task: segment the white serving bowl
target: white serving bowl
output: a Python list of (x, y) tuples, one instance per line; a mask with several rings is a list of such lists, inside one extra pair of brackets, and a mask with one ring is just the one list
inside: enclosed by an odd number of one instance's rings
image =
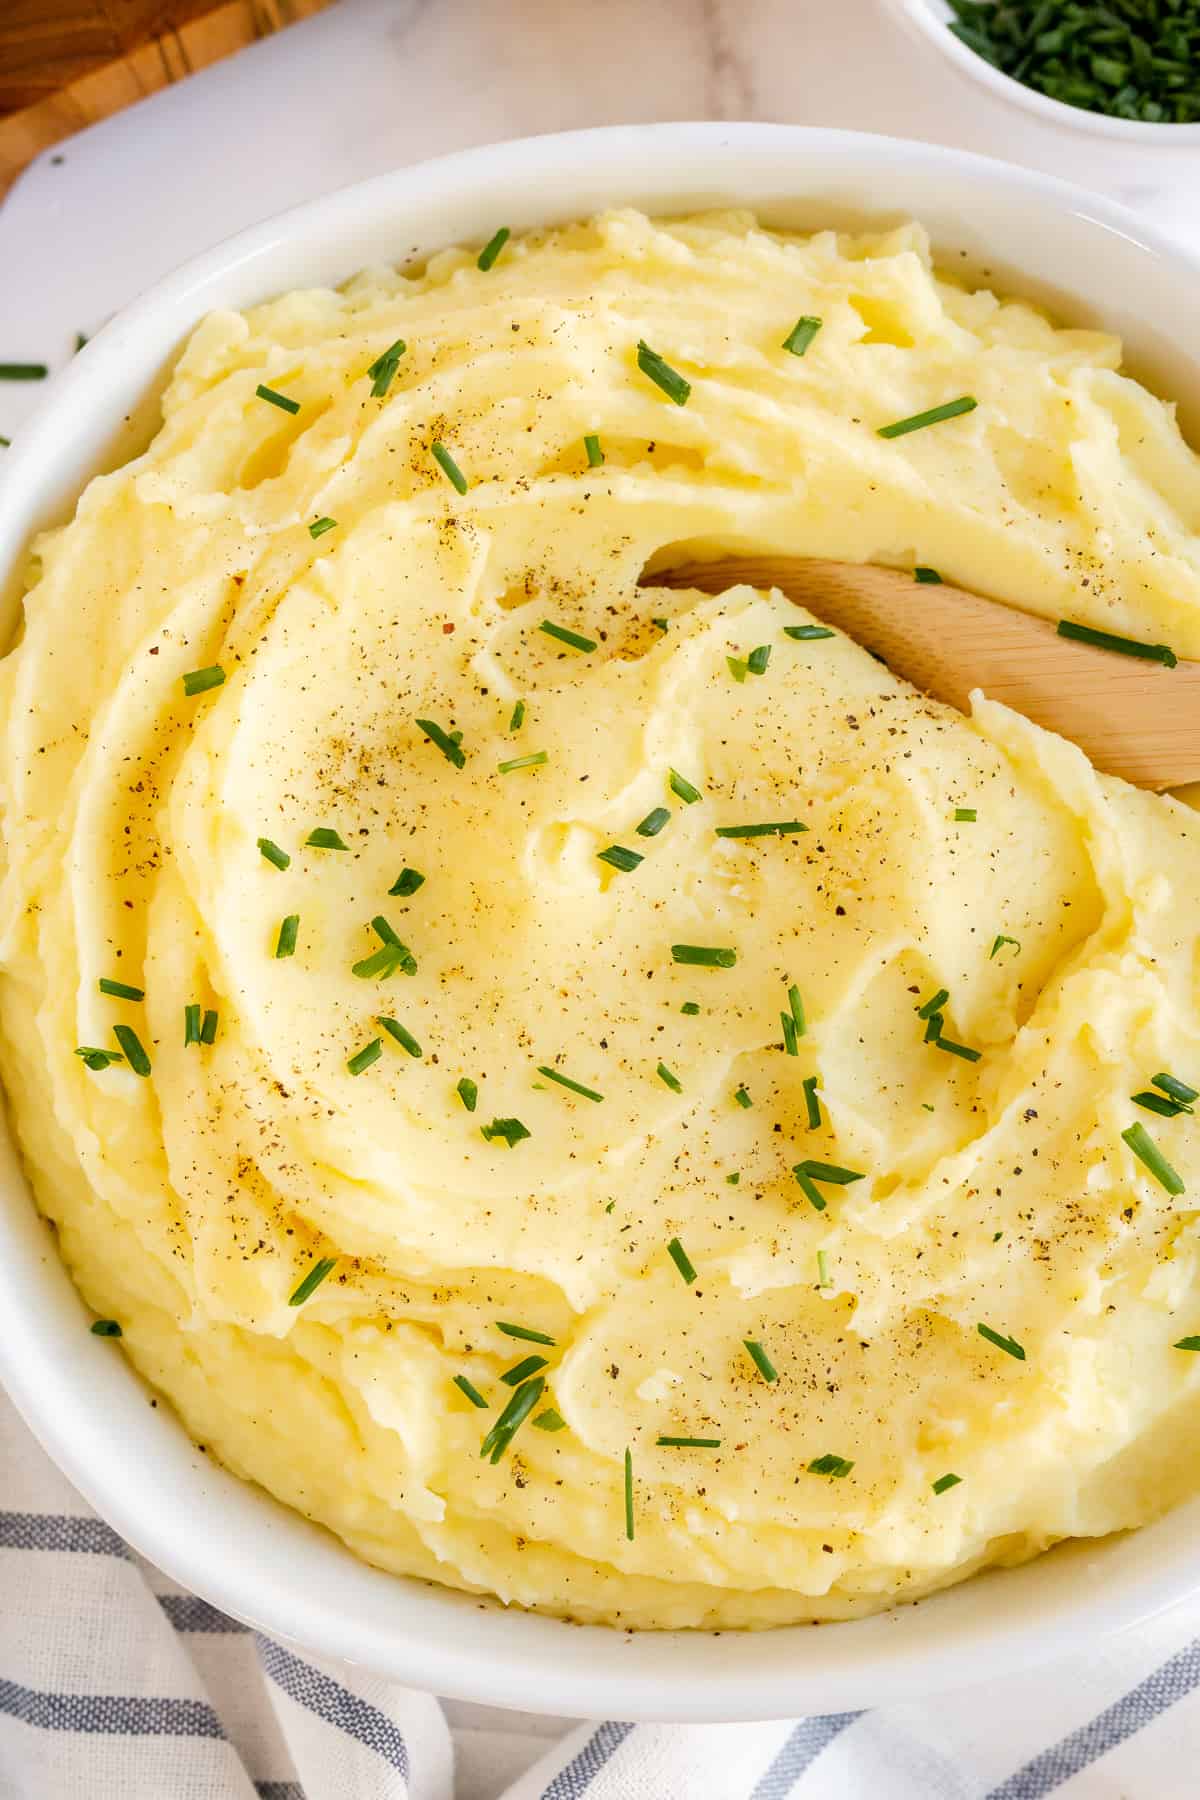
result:
[(1131, 143), (1153, 144), (1158, 147), (1200, 145), (1200, 123), (1180, 124), (1127, 120), (1062, 103), (1009, 77), (972, 50), (947, 28), (954, 15), (947, 0), (884, 0), (890, 11), (914, 36), (940, 53), (954, 67), (1004, 102), (1053, 125)]
[[(917, 1605), (858, 1622), (746, 1634), (641, 1633), (572, 1625), (368, 1568), (331, 1536), (209, 1462), (165, 1407), (155, 1409), (116, 1345), (91, 1337), (87, 1315), (30, 1200), (12, 1142), (0, 1131), (0, 1376), (40, 1442), (94, 1507), (142, 1554), (217, 1606), (267, 1632), (440, 1694), (554, 1713), (711, 1722), (847, 1710), (993, 1678), (1144, 1618), (1200, 1588), (1200, 1499), (1133, 1536), (1065, 1546), (1018, 1570), (990, 1573)], [(153, 431), (163, 376), (193, 325), (213, 306), (242, 307), (293, 287), (339, 283), (361, 267), (490, 236), (500, 221), (518, 229), (631, 203), (663, 214), (748, 204), (769, 224), (799, 228), (923, 218), (947, 267), (1045, 300), (1073, 322), (1104, 321), (1126, 335), (1133, 369), (1200, 419), (1200, 364), (1194, 351), (1200, 264), (1114, 205), (1036, 173), (930, 145), (786, 126), (682, 124), (589, 131), (477, 149), (378, 177), (256, 227), (189, 264), (113, 320), (59, 378), (7, 459), (0, 499), (0, 642), (12, 634), (27, 546), (34, 530), (67, 517), (88, 477), (139, 450)]]

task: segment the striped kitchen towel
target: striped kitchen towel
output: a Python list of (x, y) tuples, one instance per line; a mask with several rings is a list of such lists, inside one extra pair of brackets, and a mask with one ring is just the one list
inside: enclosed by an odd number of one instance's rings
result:
[(885, 1800), (1196, 1800), (1200, 1785), (1200, 1603), (1101, 1644), (1074, 1662), (920, 1704), (757, 1725), (677, 1727), (595, 1721), (556, 1735), (551, 1721), (527, 1738), (537, 1759), (520, 1774), (498, 1730), (482, 1753), (470, 1710), (290, 1650), (241, 1626), (139, 1560), (58, 1475), (0, 1394), (0, 1800), (445, 1800)]

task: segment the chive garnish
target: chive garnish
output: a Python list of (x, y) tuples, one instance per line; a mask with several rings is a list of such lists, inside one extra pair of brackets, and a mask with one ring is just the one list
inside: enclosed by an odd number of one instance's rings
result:
[(979, 1323), (977, 1327), (978, 1334), (1013, 1358), (1022, 1361), (1026, 1360), (1026, 1352), (1019, 1342), (1012, 1337), (1004, 1336), (985, 1324)]
[(411, 1032), (393, 1017), (380, 1015), (374, 1020), (412, 1057), (419, 1060), (422, 1056), (421, 1045)]
[(605, 462), (604, 454), (597, 434), (586, 434), (583, 440), (589, 467), (599, 467)]
[(259, 837), (256, 842), (262, 856), (275, 867), (280, 870), (285, 870), (290, 866), (291, 857), (269, 838)]
[(408, 947), (402, 943), (389, 928), (382, 947), (352, 965), (351, 972), (355, 977), (365, 980), (389, 980), (399, 971), (412, 976), (416, 972), (416, 961)]
[(199, 1004), (187, 1004), (185, 1008), (185, 1027), (184, 1046), (198, 1045), (201, 1040), (202, 1009)]
[(789, 1010), (794, 1023), (797, 1037), (803, 1037), (806, 1032), (806, 1022), (802, 999), (797, 985), (793, 984), (788, 987)]
[(930, 1040), (936, 1048), (964, 1060), (975, 1062), (979, 1061), (982, 1053), (978, 1050), (948, 1039), (941, 1035), (939, 1026), (938, 1034)]
[(226, 679), (224, 670), (217, 664), (205, 668), (185, 673), (182, 678), (185, 697), (192, 697), (222, 685)]
[(656, 1446), (661, 1447), (671, 1447), (717, 1449), (721, 1447), (722, 1440), (713, 1438), (670, 1436), (660, 1435), (656, 1440)]
[(638, 867), (644, 859), (642, 855), (625, 847), (615, 844), (596, 854), (599, 859), (620, 872), (631, 872)]
[(522, 727), (526, 713), (526, 702), (522, 699), (518, 699), (515, 704), (510, 718), (509, 727), (509, 732), (516, 732)]
[(672, 792), (687, 804), (694, 804), (703, 798), (701, 791), (675, 770), (671, 767), (668, 771), (668, 784)]
[(481, 1134), (488, 1143), (497, 1138), (502, 1139), (508, 1148), (512, 1148), (521, 1141), (529, 1138), (531, 1134), (527, 1127), (516, 1117), (496, 1117), (489, 1125), (481, 1127)]
[(548, 1066), (538, 1066), (538, 1073), (567, 1089), (593, 1102), (599, 1102), (603, 1100), (603, 1095), (579, 1083)]
[(74, 1049), (74, 1054), (81, 1058), (87, 1068), (94, 1072), (102, 1071), (112, 1064), (121, 1062), (125, 1059), (121, 1053), (94, 1046), (81, 1046)]
[(205, 1010), (200, 1036), (201, 1045), (209, 1046), (215, 1041), (219, 1020), (217, 1011), (213, 1009)]
[(765, 1381), (772, 1383), (778, 1379), (778, 1373), (760, 1343), (755, 1340), (743, 1340), (746, 1350)]
[(131, 1069), (140, 1077), (149, 1077), (151, 1070), (151, 1063), (136, 1033), (131, 1028), (121, 1023), (113, 1027), (115, 1036)]
[(1057, 635), (1106, 650), (1160, 663), (1169, 669), (1177, 665), (1177, 655), (1166, 644), (1150, 644), (1113, 634), (1065, 619), (1057, 623)]
[(926, 1021), (940, 1011), (949, 999), (949, 991), (941, 988), (929, 999), (917, 1008), (917, 1017)]
[(396, 882), (388, 890), (389, 895), (407, 898), (415, 894), (424, 883), (426, 878), (423, 874), (412, 868), (406, 866), (402, 871)]
[(465, 762), (465, 755), (461, 748), (459, 740), (460, 734), (448, 734), (434, 722), (427, 719), (417, 718), (415, 722), (425, 735), (455, 767), (462, 768)]
[(822, 321), (818, 316), (802, 315), (783, 341), (782, 348), (801, 358), (804, 355), (822, 325)]
[(48, 366), (41, 363), (0, 362), (0, 380), (19, 381), (42, 380), (48, 376)]
[(914, 580), (920, 584), (942, 584), (942, 577), (937, 570), (929, 566), (917, 565), (914, 569)]
[(779, 1015), (783, 1034), (783, 1045), (785, 1054), (794, 1057), (799, 1055), (798, 1042), (798, 1036), (795, 1021), (790, 1012), (784, 1012)]
[(753, 1105), (752, 1100), (748, 1090), (743, 1083), (735, 1090), (734, 1099), (737, 1105), (744, 1109), (748, 1109)]
[(727, 655), (726, 660), (730, 673), (738, 684), (744, 683), (748, 670), (748, 663)]
[(677, 1094), (683, 1093), (682, 1084), (670, 1069), (661, 1060), (657, 1066), (656, 1072), (660, 1080), (672, 1091)]
[(656, 807), (634, 828), (637, 834), (647, 838), (656, 836), (670, 820), (670, 811), (664, 807)]
[(540, 1400), (545, 1388), (545, 1378), (537, 1376), (518, 1387), (484, 1439), (481, 1448), (480, 1456), (489, 1456), (492, 1463), (498, 1463), (521, 1425)]
[(377, 1061), (382, 1053), (382, 1039), (375, 1038), (347, 1059), (346, 1066), (348, 1073), (353, 1076), (358, 1076)]
[(954, 1473), (947, 1473), (931, 1483), (932, 1492), (936, 1495), (940, 1495), (961, 1482), (963, 1478)]
[(1172, 1118), (1194, 1111), (1190, 1106), (1184, 1106), (1162, 1094), (1147, 1090), (1131, 1095), (1132, 1101), (1159, 1116), (1166, 1118)]
[(590, 654), (597, 648), (597, 641), (590, 639), (548, 620), (543, 620), (538, 628), (543, 633), (571, 647)]
[(810, 828), (805, 824), (797, 820), (782, 821), (734, 826), (715, 827), (715, 836), (727, 839), (747, 839), (770, 836), (783, 836), (806, 832)]
[(635, 1536), (633, 1469), (631, 1449), (627, 1447), (624, 1454), (624, 1505), (626, 1538), (632, 1542)]
[(501, 1381), (511, 1387), (519, 1386), (521, 1382), (548, 1366), (548, 1359), (539, 1355), (529, 1355), (500, 1376)]
[(725, 1179), (727, 1184), (734, 1186), (740, 1185), (740, 1170), (726, 1175)]
[(113, 997), (139, 1002), (144, 1000), (144, 990), (129, 985), (109, 978), (99, 978), (98, 987), (101, 994)]
[(466, 1375), (458, 1374), (453, 1377), (454, 1384), (476, 1408), (487, 1410), (488, 1402)]
[(674, 402), (681, 406), (686, 404), (691, 392), (691, 384), (643, 341), (639, 340), (637, 348), (637, 363), (640, 370)]
[(313, 1264), (289, 1297), (288, 1305), (295, 1307), (304, 1303), (333, 1270), (338, 1260), (334, 1258), (320, 1258)]
[(685, 944), (675, 944), (670, 947), (674, 962), (682, 965), (726, 969), (735, 967), (737, 959), (736, 948), (696, 946)]
[(843, 1458), (833, 1453), (826, 1453), (808, 1464), (808, 1472), (838, 1478), (846, 1477), (854, 1466), (854, 1462)]
[(675, 1237), (667, 1244), (667, 1250), (670, 1257), (684, 1281), (690, 1285), (694, 1283), (697, 1277), (697, 1272), (683, 1247), (679, 1238)]
[(926, 1027), (923, 1042), (937, 1044), (944, 1022), (944, 1014), (940, 1011), (936, 1011), (930, 1014), (926, 1022)]
[(1121, 1133), (1121, 1137), (1135, 1155), (1169, 1194), (1176, 1196), (1183, 1194), (1186, 1189), (1182, 1179), (1166, 1159), (1140, 1123), (1136, 1123)]
[(1181, 1350), (1193, 1352), (1200, 1352), (1200, 1334), (1186, 1337), (1176, 1342), (1173, 1347)]
[(757, 647), (748, 654), (747, 661), (747, 668), (750, 673), (761, 676), (765, 673), (770, 660), (771, 646), (767, 644)]
[(978, 403), (974, 397), (965, 396), (900, 420), (878, 429), (877, 435), (887, 439), (896, 438), (926, 427), (973, 411)]
[(655, 628), (664, 633), (668, 632), (669, 626), (669, 620), (664, 617), (653, 617), (651, 622)]
[(456, 1092), (467, 1113), (473, 1113), (476, 1108), (478, 1093), (478, 1086), (473, 1080), (464, 1076), (456, 1085)]
[(1151, 1077), (1152, 1085), (1182, 1106), (1189, 1106), (1200, 1097), (1200, 1091), (1181, 1081), (1168, 1073), (1160, 1072)]
[(511, 235), (510, 228), (502, 225), (495, 233), (477, 257), (477, 268), (485, 273), (492, 268), (505, 244)]
[(337, 521), (327, 516), (323, 516), (309, 523), (308, 529), (310, 537), (315, 540), (337, 526)]
[(554, 1408), (548, 1408), (532, 1420), (532, 1425), (536, 1428), (549, 1432), (556, 1432), (566, 1428), (566, 1422)]
[(528, 768), (548, 764), (548, 751), (542, 750), (537, 752), (527, 754), (517, 758), (501, 762), (497, 765), (499, 773), (506, 774)]
[(837, 635), (831, 628), (813, 624), (783, 628), (784, 635), (796, 641), (813, 641), (832, 638)]
[(819, 1181), (843, 1187), (865, 1178), (864, 1174), (812, 1159), (807, 1159), (793, 1166), (792, 1172), (802, 1191), (816, 1211), (825, 1211), (827, 1203), (815, 1185)]
[(468, 482), (459, 466), (451, 454), (440, 440), (435, 440), (431, 446), (431, 453), (441, 469), (458, 493), (463, 496), (468, 490)]
[(682, 1004), (680, 1011), (683, 1014), (689, 1016), (695, 1016), (699, 1014), (701, 1009), (698, 1003), (689, 1001)]
[(977, 808), (960, 807), (955, 809), (953, 817), (955, 822), (976, 822), (977, 818)]
[(505, 1321), (495, 1321), (497, 1329), (505, 1335), (516, 1339), (553, 1347), (557, 1344), (554, 1338), (544, 1333)]
[(815, 1075), (803, 1080), (802, 1089), (804, 1093), (807, 1113), (807, 1121), (810, 1128), (815, 1129), (819, 1128), (821, 1124), (821, 1114), (820, 1105), (816, 1090), (819, 1078)]
[(285, 411), (290, 414), (298, 414), (301, 404), (264, 384), (259, 384), (256, 389), (256, 396)]
[(406, 351), (406, 344), (403, 339), (398, 339), (369, 366), (367, 373), (372, 380), (371, 396), (381, 398), (386, 395), (397, 370), (399, 361)]
[(820, 1248), (817, 1253), (817, 1285), (819, 1289), (827, 1289), (833, 1285), (828, 1266), (828, 1254), (826, 1250)]
[(1020, 952), (1020, 941), (1010, 936), (998, 934), (993, 941), (989, 954), (989, 960), (995, 957), (1001, 948), (1006, 944), (1012, 946)]
[(92, 1334), (100, 1337), (119, 1338), (123, 1335), (121, 1326), (118, 1321), (106, 1318), (98, 1318), (91, 1323), (90, 1330)]
[(311, 831), (305, 841), (306, 847), (344, 851), (348, 851), (349, 847), (334, 828), (318, 827)]

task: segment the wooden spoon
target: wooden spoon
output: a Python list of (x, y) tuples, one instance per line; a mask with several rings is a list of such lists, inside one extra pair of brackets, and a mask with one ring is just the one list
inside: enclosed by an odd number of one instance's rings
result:
[(1200, 663), (1180, 661), (1174, 668), (1059, 637), (1055, 623), (947, 584), (918, 583), (910, 572), (880, 566), (769, 555), (746, 555), (646, 572), (641, 585), (719, 593), (737, 584), (778, 589), (881, 656), (893, 671), (933, 697), (966, 712), (974, 688), (1078, 745), (1096, 768), (1158, 791), (1200, 780)]

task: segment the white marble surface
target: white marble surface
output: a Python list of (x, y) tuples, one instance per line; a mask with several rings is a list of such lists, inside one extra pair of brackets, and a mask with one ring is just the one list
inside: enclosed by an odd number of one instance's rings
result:
[[(0, 208), (0, 358), (60, 364), (71, 355), (76, 331), (92, 332), (117, 308), (175, 264), (254, 220), (350, 181), (446, 150), (505, 137), (598, 124), (691, 118), (744, 119), (836, 125), (944, 142), (1040, 167), (1102, 190), (1200, 246), (1200, 151), (1115, 146), (1081, 133), (1048, 128), (991, 99), (900, 33), (877, 0), (477, 0), (341, 0), (331, 11), (78, 136), (32, 166)], [(528, 1764), (563, 1728), (562, 1721), (460, 1706), (451, 1709), (459, 1748), (458, 1800), (483, 1800)], [(38, 397), (38, 386), (0, 384), (0, 434), (13, 436)]]

